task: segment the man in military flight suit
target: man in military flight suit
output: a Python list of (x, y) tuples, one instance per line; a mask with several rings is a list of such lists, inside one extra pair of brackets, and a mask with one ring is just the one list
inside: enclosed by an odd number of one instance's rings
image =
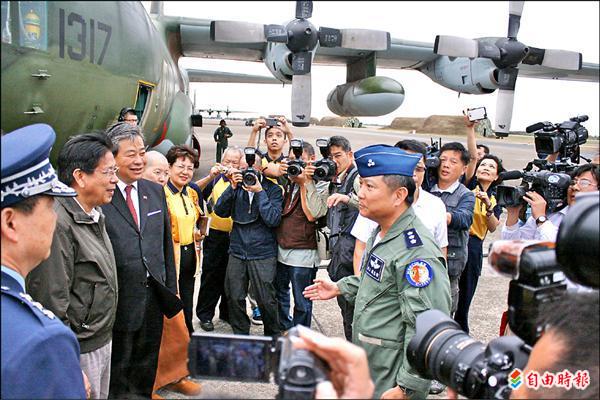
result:
[(217, 144), (216, 149), (216, 162), (219, 163), (221, 162), (221, 157), (223, 153), (228, 146), (228, 139), (232, 137), (233, 133), (231, 131), (226, 125), (226, 121), (222, 119), (220, 122), (219, 126), (215, 131), (213, 136), (214, 140)]
[(49, 311), (25, 293), (25, 277), (37, 266), (49, 256), (57, 217), (53, 208), (54, 196), (76, 197), (77, 193), (59, 181), (48, 159), (49, 154), (56, 137), (52, 128), (44, 124), (34, 124), (6, 134), (1, 139), (1, 276), (1, 398), (86, 398), (84, 380), (79, 360), (80, 348), (74, 333)]
[(407, 346), (415, 331), (415, 319), (419, 313), (434, 308), (449, 314), (451, 301), (449, 281), (443, 256), (429, 231), (415, 215), (411, 207), (415, 186), (412, 175), (421, 155), (409, 154), (393, 146), (373, 145), (355, 152), (355, 160), (362, 180), (358, 196), (361, 215), (378, 222), (379, 227), (368, 241), (361, 265), (361, 275), (346, 277), (335, 283), (327, 279), (316, 279), (315, 284), (306, 288), (304, 296), (312, 300), (323, 300), (342, 295), (349, 301), (354, 303), (353, 342), (364, 348), (367, 353), (370, 372), (375, 384), (375, 398), (405, 398), (418, 399), (427, 397), (431, 382), (420, 377), (406, 359)]

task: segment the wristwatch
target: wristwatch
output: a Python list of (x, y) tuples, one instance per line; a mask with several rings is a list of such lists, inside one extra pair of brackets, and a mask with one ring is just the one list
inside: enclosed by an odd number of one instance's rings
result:
[(538, 226), (548, 221), (548, 219), (544, 214), (536, 219), (536, 223)]

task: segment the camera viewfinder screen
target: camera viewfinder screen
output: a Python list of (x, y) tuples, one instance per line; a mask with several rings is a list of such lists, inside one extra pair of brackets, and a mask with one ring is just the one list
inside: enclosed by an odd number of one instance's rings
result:
[(269, 382), (270, 374), (270, 354), (271, 342), (270, 338), (245, 336), (241, 338), (235, 335), (211, 335), (193, 334), (189, 357), (196, 356), (195, 360), (190, 359), (190, 372), (192, 376), (237, 381), (258, 381)]

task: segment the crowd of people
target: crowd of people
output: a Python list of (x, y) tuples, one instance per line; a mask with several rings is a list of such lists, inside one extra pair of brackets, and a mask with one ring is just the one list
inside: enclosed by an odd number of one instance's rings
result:
[[(354, 152), (348, 138), (334, 135), (327, 140), (328, 167), (319, 166), (314, 146), (296, 138), (285, 117), (269, 127), (263, 117), (254, 121), (246, 149), (227, 145), (232, 133), (223, 120), (213, 137), (217, 143), (216, 161), (206, 176), (193, 180), (199, 154), (187, 145), (175, 145), (164, 155), (148, 149), (134, 110), (123, 108), (116, 123), (105, 131), (74, 136), (59, 150), (56, 173), (47, 159), (55, 137), (52, 127), (39, 123), (2, 135), (2, 398), (113, 398), (137, 396), (160, 398), (156, 391), (163, 387), (192, 397), (201, 394), (201, 385), (189, 379), (187, 352), (195, 314), (203, 331), (213, 331), (215, 315), (229, 324), (235, 334), (249, 335), (251, 322), (263, 324), (265, 335), (278, 337), (294, 326), (311, 327), (313, 301), (336, 298), (342, 315), (345, 338), (364, 349), (364, 354), (340, 345), (344, 353), (366, 358), (373, 383), (347, 391), (384, 398), (422, 398), (443, 391), (444, 385), (422, 378), (406, 360), (406, 345), (415, 332), (415, 318), (421, 311), (436, 308), (451, 316), (469, 333), (469, 311), (483, 266), (483, 242), (487, 234), (501, 228), (502, 238), (555, 240), (561, 220), (580, 192), (597, 191), (600, 175), (598, 164), (583, 164), (573, 172), (564, 209), (547, 214), (545, 198), (533, 191), (524, 196), (532, 215), (523, 220), (521, 207), (508, 207), (506, 223), (501, 227), (502, 208), (497, 204), (496, 189), (501, 182), (502, 160), (486, 146), (476, 143), (475, 124), (465, 119), (467, 147), (457, 141), (441, 146), (438, 167), (432, 175), (426, 176), (427, 145), (416, 140), (402, 140), (393, 145), (372, 145)], [(325, 228), (330, 256), (327, 279), (315, 277), (320, 263), (319, 238)], [(304, 331), (300, 345), (318, 353), (325, 340)], [(264, 131), (265, 153), (259, 152), (257, 142)], [(301, 152), (285, 147), (294, 140)], [(195, 285), (199, 274), (199, 287), (194, 310)], [(29, 357), (26, 371), (21, 370), (23, 357)], [(291, 175), (291, 165), (301, 170)]]

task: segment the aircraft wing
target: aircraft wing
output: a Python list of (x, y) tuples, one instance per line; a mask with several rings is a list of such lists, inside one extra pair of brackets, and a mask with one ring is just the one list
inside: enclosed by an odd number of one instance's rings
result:
[[(162, 20), (180, 31), (180, 48), (184, 56), (189, 57), (226, 59), (244, 61), (264, 62), (265, 55), (268, 46), (264, 43), (223, 43), (212, 41), (210, 37), (210, 20), (171, 16), (161, 16)], [(389, 50), (375, 51), (377, 68), (392, 69), (416, 69), (438, 57), (433, 51), (434, 44), (407, 40), (398, 38), (392, 38)], [(519, 76), (532, 78), (598, 82), (600, 64), (584, 62), (580, 71), (570, 71), (534, 65), (520, 64), (519, 69)], [(336, 47), (317, 47), (313, 64), (344, 66), (370, 56), (370, 52)]]
[(224, 72), (194, 69), (186, 69), (188, 76), (190, 82), (201, 82), (224, 83), (247, 83), (270, 84), (281, 84), (281, 82), (274, 77), (266, 76)]

